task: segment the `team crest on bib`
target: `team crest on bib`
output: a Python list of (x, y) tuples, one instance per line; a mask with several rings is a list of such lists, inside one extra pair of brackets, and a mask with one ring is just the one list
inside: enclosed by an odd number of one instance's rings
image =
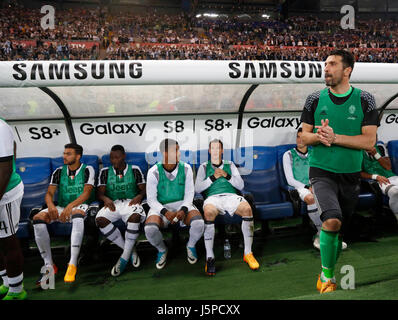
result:
[(350, 114), (354, 114), (356, 110), (356, 107), (354, 105), (350, 105), (349, 109), (348, 109)]

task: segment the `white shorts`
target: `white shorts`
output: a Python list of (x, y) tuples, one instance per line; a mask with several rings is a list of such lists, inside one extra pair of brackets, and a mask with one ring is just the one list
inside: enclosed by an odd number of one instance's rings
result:
[(391, 185), (393, 185), (398, 186), (398, 176), (393, 176), (389, 178), (388, 178), (390, 182), (390, 184), (384, 184), (380, 185), (379, 183), (379, 185), (381, 189), (383, 194), (386, 195), (386, 188)]
[(234, 194), (222, 194), (218, 195), (214, 195), (209, 197), (204, 201), (203, 208), (208, 204), (214, 205), (219, 211), (219, 214), (223, 215), (227, 213), (231, 216), (233, 216), (237, 209), (239, 205), (243, 202), (247, 202), (243, 196), (241, 196)]
[[(72, 214), (74, 210), (80, 210), (86, 212), (89, 206), (86, 204), (82, 204), (78, 206), (73, 208), (72, 210)], [(65, 209), (64, 207), (56, 206), (56, 208), (58, 211), (58, 216), (60, 216), (64, 210)], [(40, 212), (48, 212), (48, 208), (45, 209)], [(54, 221), (58, 221), (58, 218), (57, 220)], [(53, 220), (52, 222), (54, 222)]]
[(6, 238), (12, 235), (16, 234), (19, 225), (20, 213), (20, 205), (22, 200), (22, 196), (13, 201), (0, 206), (0, 238)]
[(310, 190), (306, 188), (299, 188), (301, 189), (297, 189), (299, 196), (302, 201), (304, 201), (305, 197), (307, 197), (307, 196), (312, 194)]
[(126, 225), (131, 215), (135, 213), (140, 215), (141, 220), (140, 221), (141, 223), (145, 222), (146, 218), (145, 212), (141, 204), (129, 206), (131, 199), (126, 199), (124, 200), (115, 200), (114, 203), (115, 207), (115, 211), (112, 211), (108, 208), (103, 207), (96, 216), (96, 218), (102, 217), (105, 218), (113, 223), (121, 219)]
[[(164, 216), (159, 212), (156, 211), (152, 209), (150, 209), (148, 213), (148, 218), (153, 215), (155, 215), (161, 217), (163, 222), (163, 227), (166, 228), (167, 228), (170, 223), (170, 221)], [(183, 203), (183, 201), (179, 201), (177, 202), (166, 204), (163, 206), (169, 211), (176, 211), (180, 209)], [(188, 208), (188, 212), (195, 210), (199, 211), (192, 203)], [(185, 227), (186, 225), (182, 222), (184, 221), (179, 221), (181, 227)]]

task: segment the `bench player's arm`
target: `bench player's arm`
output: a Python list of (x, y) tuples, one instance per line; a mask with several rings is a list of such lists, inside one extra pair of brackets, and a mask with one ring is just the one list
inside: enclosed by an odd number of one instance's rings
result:
[(84, 203), (89, 199), (94, 187), (93, 185), (89, 184), (85, 184), (84, 187), (83, 192), (80, 196), (70, 203), (69, 202), (68, 206), (74, 208)]

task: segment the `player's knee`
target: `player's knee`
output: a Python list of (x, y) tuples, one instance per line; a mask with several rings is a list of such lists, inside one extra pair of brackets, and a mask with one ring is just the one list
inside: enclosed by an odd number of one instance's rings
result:
[(127, 221), (131, 223), (139, 223), (141, 219), (141, 216), (138, 214), (135, 213), (133, 214), (129, 217)]
[(47, 212), (43, 211), (42, 211), (37, 214), (33, 216), (32, 220), (34, 221), (32, 222), (36, 222), (40, 221), (43, 222), (48, 223), (48, 216)]
[(154, 223), (149, 223), (151, 224), (146, 224), (144, 228), (146, 238), (149, 239), (151, 239), (156, 233), (160, 231), (160, 229), (158, 225)]
[(214, 206), (210, 206), (208, 205), (204, 207), (204, 217), (206, 221), (213, 221), (215, 218), (217, 214), (217, 210)]
[(306, 204), (310, 205), (315, 204), (315, 199), (313, 195), (311, 194), (307, 195), (304, 199), (304, 200), (306, 203)]
[(237, 213), (243, 217), (247, 217), (252, 216), (252, 211), (250, 205), (246, 202), (244, 202), (240, 204), (238, 208)]
[(216, 213), (213, 211), (204, 211), (204, 217), (206, 221), (214, 221), (216, 217)]
[(71, 214), (72, 218), (73, 216), (80, 217), (78, 216), (83, 217), (85, 216), (85, 212), (82, 210), (74, 210), (74, 212), (73, 210)]
[(100, 228), (105, 228), (110, 222), (109, 220), (103, 217), (98, 217), (95, 219), (96, 225)]
[(341, 227), (341, 223), (340, 219), (334, 218), (330, 218), (332, 219), (328, 219), (322, 223), (322, 228), (329, 231), (339, 231)]

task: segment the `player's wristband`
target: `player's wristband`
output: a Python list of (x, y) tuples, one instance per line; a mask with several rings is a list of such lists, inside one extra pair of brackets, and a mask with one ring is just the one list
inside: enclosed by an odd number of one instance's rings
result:
[(372, 177), (373, 180), (377, 180), (378, 175), (377, 174), (373, 174)]
[(375, 159), (378, 160), (382, 157), (381, 156), (379, 153), (376, 153), (374, 156)]

